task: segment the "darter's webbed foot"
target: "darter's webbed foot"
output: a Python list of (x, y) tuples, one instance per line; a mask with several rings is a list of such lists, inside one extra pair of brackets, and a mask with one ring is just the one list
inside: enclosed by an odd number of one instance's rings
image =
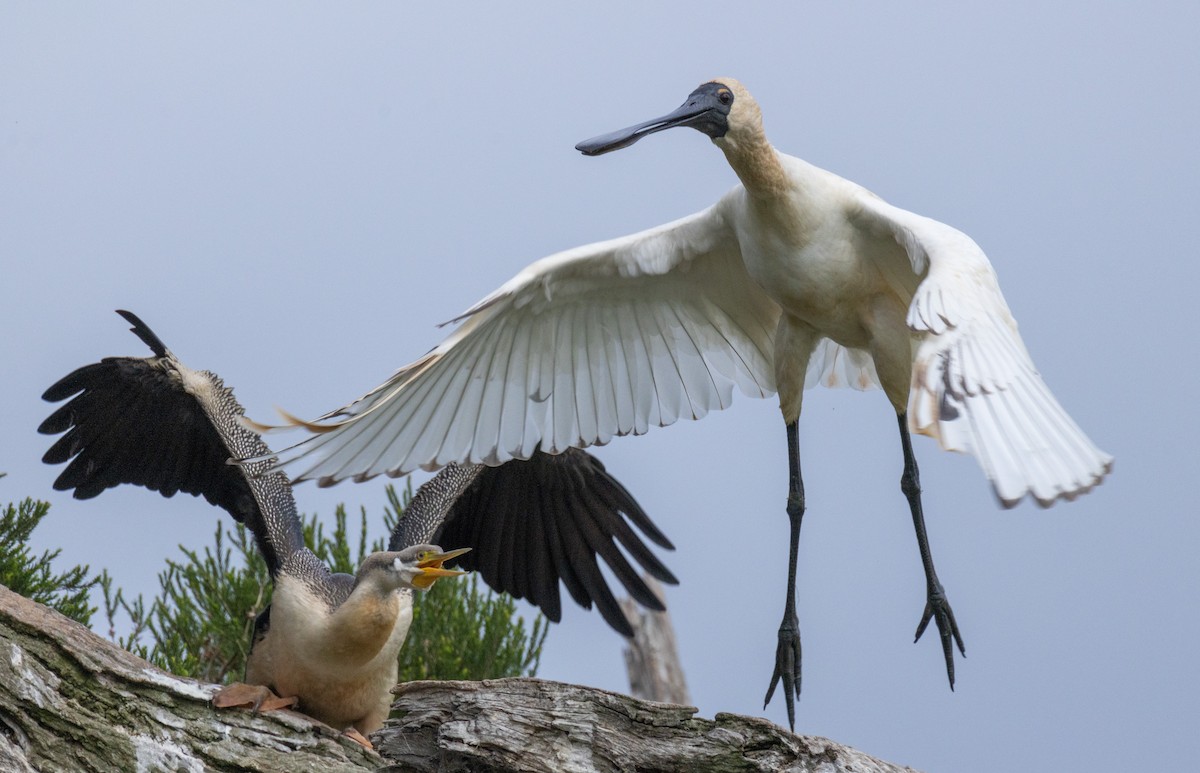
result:
[(343, 731), (343, 735), (367, 749), (372, 751), (374, 748), (370, 740), (366, 737), (354, 727), (350, 727)]
[(790, 728), (794, 731), (795, 710), (794, 705), (795, 699), (799, 697), (801, 689), (801, 642), (796, 613), (792, 609), (784, 617), (778, 632), (778, 640), (774, 670), (764, 702), (764, 710), (769, 703), (779, 682), (783, 681), (783, 689)]
[(938, 583), (929, 591), (926, 606), (915, 634), (914, 643), (920, 639), (931, 619), (935, 620), (942, 644), (950, 687), (953, 691), (955, 678), (953, 646), (956, 642), (961, 654), (965, 657), (965, 648), (951, 608), (942, 586)]
[(217, 691), (212, 698), (213, 707), (221, 708), (245, 707), (256, 713), (265, 712), (294, 707), (298, 704), (298, 698), (294, 696), (284, 698), (277, 695), (268, 687), (261, 685), (252, 685), (238, 682), (228, 685)]

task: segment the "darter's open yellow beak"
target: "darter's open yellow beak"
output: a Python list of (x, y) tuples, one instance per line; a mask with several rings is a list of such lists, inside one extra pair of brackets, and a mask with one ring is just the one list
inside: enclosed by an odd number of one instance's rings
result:
[(439, 578), (463, 575), (465, 571), (442, 568), (445, 562), (468, 552), (471, 548), (463, 548), (442, 553), (428, 552), (418, 561), (417, 568), (422, 571), (412, 581), (413, 585), (423, 590), (429, 589)]

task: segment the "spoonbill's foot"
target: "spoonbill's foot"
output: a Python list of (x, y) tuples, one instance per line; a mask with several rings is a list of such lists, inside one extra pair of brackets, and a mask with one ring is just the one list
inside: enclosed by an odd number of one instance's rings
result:
[(764, 702), (764, 710), (773, 696), (778, 683), (782, 680), (785, 701), (790, 729), (794, 731), (795, 710), (794, 705), (795, 699), (799, 697), (801, 689), (801, 642), (797, 618), (794, 608), (784, 615), (778, 634), (778, 640), (774, 670)]
[(941, 640), (950, 687), (953, 692), (955, 679), (954, 658), (953, 648), (956, 643), (961, 654), (965, 658), (965, 648), (951, 608), (942, 586), (938, 583), (928, 593), (926, 606), (915, 634), (914, 643), (920, 639), (931, 619), (935, 621)]

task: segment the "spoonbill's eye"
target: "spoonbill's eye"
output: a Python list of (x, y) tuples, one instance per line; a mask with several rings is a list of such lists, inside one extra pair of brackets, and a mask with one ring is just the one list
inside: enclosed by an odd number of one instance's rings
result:
[(731, 104), (733, 100), (733, 96), (732, 92), (726, 89), (722, 89), (718, 94), (718, 98), (721, 103), (725, 105)]

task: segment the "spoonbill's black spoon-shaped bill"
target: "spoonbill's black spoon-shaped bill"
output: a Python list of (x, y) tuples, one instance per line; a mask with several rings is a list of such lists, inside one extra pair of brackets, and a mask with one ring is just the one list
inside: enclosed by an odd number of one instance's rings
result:
[[(243, 466), (227, 464), (229, 458), (270, 454), (270, 448), (244, 424), (241, 404), (216, 374), (185, 366), (134, 313), (119, 311), (153, 352), (151, 357), (109, 357), (71, 372), (44, 393), (48, 401), (68, 400), (39, 426), (45, 434), (64, 433), (42, 457), (49, 464), (68, 463), (54, 485), (86, 500), (124, 482), (143, 486), (169, 497), (180, 491), (204, 497), (250, 528), (274, 584), (273, 600), (257, 619), (244, 684), (224, 689), (213, 698), (217, 706), (251, 705), (266, 709), (291, 705), (336, 728), (356, 730), (358, 741), (381, 725), (390, 707), (390, 691), (397, 679), (397, 658), (412, 619), (412, 589), (427, 590), (439, 578), (464, 573), (442, 565), (456, 558), (461, 568), (476, 569), (492, 587), (538, 604), (551, 620), (560, 620), (559, 580), (584, 608), (595, 603), (607, 621), (625, 636), (633, 633), (596, 562), (601, 555), (634, 598), (657, 610), (663, 606), (617, 549), (618, 541), (649, 573), (670, 584), (676, 581), (629, 526), (628, 519), (660, 546), (671, 546), (624, 488), (590, 454), (577, 450), (556, 457), (544, 453), (497, 467), (449, 465), (419, 489), (393, 531), (386, 551), (369, 554), (354, 576), (333, 572), (304, 546), (302, 526), (286, 475), (268, 471), (269, 460)], [(468, 546), (444, 552), (434, 541)]]
[(892, 206), (860, 186), (774, 149), (766, 139), (758, 105), (740, 82), (724, 78), (702, 84), (677, 111), (579, 144), (578, 149), (592, 156), (626, 147), (650, 134), (680, 125), (696, 128), (721, 149), (741, 183), (701, 213), (633, 235), (576, 248), (536, 261), (459, 317), (460, 327), (433, 350), (354, 402), (304, 425), (316, 435), (280, 453), (280, 463), (325, 485), (459, 462), (498, 463), (527, 456), (539, 447), (552, 453), (609, 441), (729, 406), (734, 383), (749, 395), (766, 396), (777, 390), (788, 437), (790, 552), (787, 598), (767, 702), (782, 679), (790, 723), (800, 686), (800, 643), (794, 597), (797, 545), (805, 504), (798, 448), (798, 423), (805, 386), (881, 386), (896, 412), (904, 461), (901, 486), (910, 506), (927, 582), (927, 602), (917, 630), (918, 639), (931, 619), (938, 626), (950, 687), (954, 687), (954, 645), (965, 651), (950, 606), (935, 571), (925, 531), (911, 431), (935, 437), (943, 448), (974, 454), (1005, 508), (1029, 495), (1043, 506), (1089, 491), (1111, 470), (1112, 458), (1094, 446), (1050, 393), (1029, 357), (985, 254), (970, 238), (950, 226)]

